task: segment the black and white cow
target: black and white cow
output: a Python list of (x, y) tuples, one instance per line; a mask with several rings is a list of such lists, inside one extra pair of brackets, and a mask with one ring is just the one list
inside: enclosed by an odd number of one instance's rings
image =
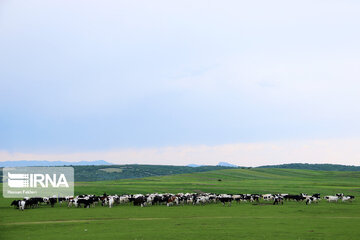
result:
[(233, 200), (232, 195), (228, 194), (223, 194), (219, 195), (218, 199), (223, 205), (224, 207), (225, 205), (225, 203), (229, 203), (229, 206), (231, 206), (232, 200)]
[(344, 196), (340, 199), (342, 199), (342, 202), (349, 201), (351, 202), (352, 201), (356, 198), (355, 197), (351, 195), (347, 196)]
[(284, 201), (282, 200), (284, 199), (283, 196), (279, 195), (281, 194), (275, 194), (273, 199), (274, 199), (273, 205), (277, 205), (282, 204), (282, 206)]

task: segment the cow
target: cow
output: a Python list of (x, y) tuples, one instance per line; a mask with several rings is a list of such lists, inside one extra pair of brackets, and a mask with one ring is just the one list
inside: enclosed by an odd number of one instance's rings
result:
[(133, 202), (134, 206), (139, 206), (143, 207), (146, 206), (146, 197), (142, 195), (141, 196), (137, 196), (137, 197), (133, 199)]
[(15, 206), (13, 207), (18, 209), (19, 207), (19, 202), (22, 200), (13, 200), (10, 206)]
[(242, 195), (240, 194), (236, 195), (234, 195), (232, 196), (233, 200), (235, 200), (238, 204), (240, 201), (241, 199), (242, 201)]
[(168, 207), (174, 205), (174, 204), (178, 205), (179, 204), (179, 200), (178, 197), (174, 196), (170, 196), (172, 197), (169, 197), (167, 201), (167, 205)]
[(312, 203), (313, 202), (318, 203), (319, 198), (312, 196), (308, 196), (310, 197), (306, 197), (306, 205), (308, 205)]
[(344, 196), (340, 199), (342, 199), (342, 202), (349, 201), (351, 202), (355, 197), (350, 195), (348, 196)]
[(270, 194), (265, 194), (261, 197), (263, 197), (263, 200), (268, 201), (272, 200), (273, 198), (274, 200), (274, 195)]
[(283, 206), (283, 197), (281, 195), (277, 194), (278, 195), (275, 195), (273, 199), (274, 199), (273, 205), (277, 205), (282, 204)]
[(339, 196), (325, 196), (324, 199), (325, 199), (329, 202), (338, 202), (339, 198)]
[(339, 196), (337, 197), (341, 198), (345, 195), (342, 193), (337, 193), (336, 196)]
[(259, 194), (253, 194), (251, 195), (252, 197), (252, 203), (254, 201), (259, 202), (259, 201), (261, 197), (261, 195)]
[(82, 203), (84, 207), (85, 208), (90, 208), (90, 205), (94, 203), (94, 199), (89, 197), (84, 197), (86, 198), (76, 198), (73, 200), (73, 204), (74, 202), (75, 207), (81, 207)]
[(114, 198), (115, 197), (109, 197), (108, 204), (109, 204), (109, 208), (113, 208), (111, 207), (113, 206), (115, 201)]
[(23, 211), (25, 209), (26, 201), (28, 200), (21, 200), (17, 203), (19, 204), (19, 210)]
[(48, 204), (52, 205), (50, 206), (53, 207), (54, 207), (55, 203), (57, 203), (57, 198), (49, 198), (49, 200)]
[(289, 195), (285, 195), (284, 198), (286, 200), (291, 200), (302, 201), (306, 199), (307, 198), (302, 195), (293, 195), (287, 194)]
[(320, 199), (320, 193), (316, 193), (311, 196), (314, 197), (318, 199)]
[(219, 195), (218, 199), (223, 205), (224, 207), (226, 202), (227, 203), (228, 201), (230, 207), (231, 205), (232, 199), (233, 201), (232, 195), (226, 194), (222, 194), (220, 195)]
[(196, 198), (196, 202), (195, 203), (199, 205), (199, 204), (203, 205), (209, 202), (210, 200), (208, 196), (200, 196)]

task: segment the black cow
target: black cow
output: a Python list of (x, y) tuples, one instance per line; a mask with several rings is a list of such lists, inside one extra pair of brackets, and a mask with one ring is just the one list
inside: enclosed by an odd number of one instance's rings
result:
[(15, 206), (13, 207), (18, 209), (19, 207), (19, 202), (22, 200), (16, 200), (12, 201), (12, 202), (10, 206)]
[(50, 202), (51, 207), (54, 207), (55, 203), (57, 203), (57, 198), (49, 198), (49, 200), (48, 205)]
[(276, 195), (274, 198), (274, 200), (273, 205), (277, 205), (282, 204), (283, 206), (283, 197), (279, 195)]
[(284, 199), (287, 200), (291, 200), (302, 201), (306, 199), (306, 198), (301, 195), (289, 195), (291, 194), (284, 196)]
[(84, 208), (89, 208), (92, 203), (93, 205), (94, 201), (94, 200), (90, 198), (91, 199), (78, 199), (77, 201), (78, 207), (81, 207), (81, 204), (85, 205), (84, 206)]
[(229, 206), (231, 206), (232, 200), (233, 200), (232, 195), (231, 195), (223, 194), (225, 195), (220, 195), (218, 199), (225, 207), (225, 203), (229, 203)]
[(143, 207), (145, 205), (146, 201), (146, 197), (142, 196), (138, 196), (140, 197), (134, 198), (133, 202), (134, 206), (139, 206)]
[(320, 199), (320, 193), (316, 193), (311, 196), (319, 199)]

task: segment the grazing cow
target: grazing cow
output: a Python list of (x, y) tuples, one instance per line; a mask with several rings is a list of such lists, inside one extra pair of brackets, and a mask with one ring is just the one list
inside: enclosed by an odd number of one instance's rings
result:
[(202, 204), (203, 205), (209, 202), (210, 200), (208, 196), (201, 196), (197, 198), (196, 197), (196, 202), (194, 203), (198, 204)]
[(163, 201), (163, 195), (159, 194), (161, 195), (156, 195), (154, 196), (152, 204), (155, 205), (160, 205)]
[(306, 199), (304, 196), (300, 195), (289, 195), (291, 194), (284, 196), (284, 199), (287, 200), (291, 200), (302, 201)]
[(348, 201), (352, 201), (355, 197), (350, 195), (348, 196), (344, 196), (340, 199), (342, 199), (342, 202)]
[(259, 194), (252, 194), (251, 197), (252, 195), (252, 200), (258, 202), (259, 202), (259, 201), (261, 197), (261, 195)]
[(307, 197), (306, 198), (306, 205), (308, 205), (312, 203), (313, 202), (318, 203), (319, 198), (313, 196), (309, 197), (311, 196)]
[(265, 194), (262, 196), (265, 201), (269, 201), (273, 199), (274, 199), (274, 195), (270, 194)]
[(189, 204), (195, 204), (196, 202), (195, 203), (196, 198), (196, 194), (189, 194), (185, 196), (186, 198), (186, 203)]
[(231, 196), (233, 197), (233, 201), (234, 199), (237, 203), (241, 202), (239, 201), (242, 200), (242, 196), (240, 193), (239, 195), (235, 195)]
[(316, 193), (311, 196), (314, 197), (318, 199), (320, 199), (320, 193)]
[(253, 202), (254, 201), (253, 196), (252, 194), (242, 194), (242, 201), (246, 201), (247, 202), (248, 201)]
[(49, 200), (48, 204), (52, 205), (50, 206), (53, 207), (54, 207), (55, 203), (57, 203), (57, 198), (49, 198)]
[(220, 197), (218, 198), (219, 200), (223, 205), (224, 207), (226, 202), (227, 203), (228, 201), (230, 207), (231, 205), (232, 199), (233, 201), (232, 195), (224, 194), (222, 194), (218, 196)]
[(12, 201), (12, 202), (10, 206), (14, 206), (14, 208), (19, 208), (19, 202), (22, 200), (16, 200)]
[(28, 200), (21, 200), (17, 203), (19, 204), (19, 210), (23, 211), (25, 209), (26, 201)]
[(170, 196), (172, 197), (169, 197), (167, 201), (167, 205), (168, 207), (175, 204), (178, 205), (179, 203), (178, 197), (174, 196)]
[(81, 207), (81, 204), (85, 205), (84, 206), (84, 208), (90, 208), (90, 205), (94, 203), (94, 200), (91, 198), (88, 197), (84, 198), (77, 198), (73, 200), (75, 201), (74, 204), (76, 207)]
[(109, 197), (108, 204), (109, 204), (109, 208), (112, 208), (113, 205), (115, 200), (114, 201), (114, 197)]
[(273, 199), (274, 199), (273, 205), (277, 205), (282, 204), (283, 206), (283, 197), (280, 195), (275, 195)]
[(146, 204), (146, 197), (142, 195), (140, 196), (139, 196), (135, 198), (134, 198), (133, 202), (134, 206), (139, 206), (144, 207)]
[(325, 196), (324, 199), (325, 199), (329, 202), (338, 202), (339, 198), (339, 196)]
[(129, 197), (127, 196), (120, 196), (119, 198), (119, 202), (120, 204), (124, 204), (129, 202)]

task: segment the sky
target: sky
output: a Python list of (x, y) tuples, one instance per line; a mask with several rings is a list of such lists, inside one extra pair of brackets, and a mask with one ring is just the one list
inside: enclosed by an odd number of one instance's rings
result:
[(297, 162), (360, 165), (360, 66), (360, 2), (355, 0), (269, 1), (186, 1), (88, 1), (55, 1), (35, 0), (20, 1), (0, 0), (0, 161), (25, 160), (76, 161), (103, 160), (118, 164), (134, 163), (179, 165), (196, 164), (215, 165), (223, 160), (241, 166), (255, 166)]

